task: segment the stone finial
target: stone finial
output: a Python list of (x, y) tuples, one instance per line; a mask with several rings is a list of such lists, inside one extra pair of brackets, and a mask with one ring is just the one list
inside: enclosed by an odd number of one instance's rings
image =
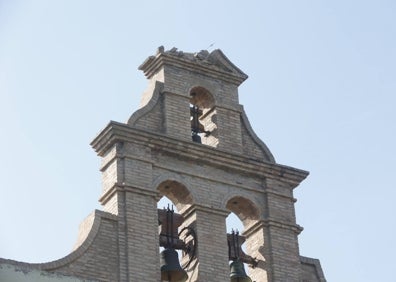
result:
[(157, 54), (161, 54), (164, 53), (164, 46), (162, 45), (158, 47), (157, 50)]
[(201, 60), (206, 60), (208, 58), (209, 54), (210, 53), (206, 50), (201, 50), (201, 51), (194, 54), (194, 57)]

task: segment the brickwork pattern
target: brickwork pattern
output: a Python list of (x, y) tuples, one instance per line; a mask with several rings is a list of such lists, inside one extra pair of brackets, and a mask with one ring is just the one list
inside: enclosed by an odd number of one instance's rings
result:
[(196, 215), (196, 222), (197, 236), (202, 240), (199, 240), (198, 253), (197, 255), (199, 260), (198, 277), (197, 281), (229, 281), (228, 248), (225, 234), (226, 230), (225, 219), (228, 213), (221, 213), (217, 214), (206, 208), (204, 209), (198, 209), (195, 211)]
[(190, 113), (189, 98), (187, 97), (165, 92), (164, 103), (164, 107), (165, 115), (164, 119), (165, 123), (165, 129), (166, 135), (171, 136), (178, 139), (187, 141), (191, 141), (191, 132)]
[(151, 130), (158, 133), (165, 133), (165, 129), (164, 102), (164, 95), (162, 95), (163, 83), (156, 81), (155, 83), (151, 82), (149, 88), (143, 96), (145, 97), (144, 101), (150, 97), (150, 99), (145, 106), (141, 108), (130, 117), (128, 121), (128, 124), (136, 128), (145, 129), (149, 128)]
[[(127, 123), (110, 122), (94, 140), (91, 144), (102, 159), (101, 167), (103, 188), (100, 200), (105, 212), (97, 211), (82, 224), (75, 251), (63, 259), (49, 263), (29, 266), (37, 269), (101, 281), (159, 282), (160, 278), (157, 201), (164, 195), (171, 199), (185, 219), (181, 227), (192, 226), (197, 234), (198, 245), (196, 257), (187, 270), (190, 282), (229, 282), (228, 252), (225, 219), (230, 212), (234, 212), (243, 222), (247, 254), (257, 259), (257, 267), (250, 268), (249, 275), (255, 282), (312, 281), (325, 281), (318, 261), (300, 257), (297, 237), (302, 229), (296, 222), (293, 191), (309, 174), (305, 171), (277, 164), (268, 148), (255, 134), (238, 99), (238, 87), (247, 77), (218, 50), (212, 52), (202, 51), (196, 54), (184, 53), (174, 49), (166, 51), (159, 47), (158, 53), (148, 58), (140, 67), (149, 79), (149, 85), (142, 98), (142, 107), (131, 116)], [(207, 145), (193, 142), (191, 136), (190, 103), (194, 101), (190, 94), (193, 89), (199, 89), (210, 94), (212, 98), (210, 107), (215, 115), (206, 123), (214, 122), (216, 129), (216, 143)], [(185, 253), (181, 263), (186, 264), (189, 258)]]
[(128, 250), (127, 256), (128, 260), (129, 281), (147, 281), (156, 282), (160, 276), (159, 251), (158, 221), (156, 199), (152, 196), (143, 195), (127, 192), (126, 197), (126, 214), (125, 212), (127, 234), (128, 242), (127, 246)]
[(82, 256), (71, 263), (67, 264), (64, 266), (54, 269), (58, 273), (69, 274), (85, 278), (94, 278), (103, 281), (115, 281), (119, 280), (118, 275), (118, 246), (117, 237), (113, 234), (117, 232), (117, 222), (104, 219), (101, 223), (97, 237), (87, 251)]

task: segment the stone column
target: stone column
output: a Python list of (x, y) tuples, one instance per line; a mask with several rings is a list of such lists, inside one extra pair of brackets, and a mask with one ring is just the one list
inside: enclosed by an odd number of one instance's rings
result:
[(259, 282), (292, 281), (299, 281), (300, 273), (300, 261), (298, 241), (297, 235), (301, 232), (302, 228), (296, 224), (294, 205), (295, 200), (292, 194), (292, 189), (284, 183), (280, 181), (270, 180), (267, 179), (267, 187), (265, 195), (265, 213), (262, 219), (247, 228), (243, 234), (247, 239), (247, 253), (253, 257), (256, 257), (259, 261), (259, 265), (255, 268), (250, 270), (250, 275), (253, 281)]
[(178, 94), (167, 92), (165, 92), (161, 95), (164, 95), (164, 115), (165, 131), (168, 136), (179, 139), (185, 141), (192, 141), (191, 134), (190, 109), (189, 104), (189, 97), (185, 97)]
[[(230, 212), (226, 211), (218, 210), (199, 206), (193, 206), (192, 208), (181, 212), (185, 219), (184, 226), (190, 226), (194, 228), (198, 239), (198, 248), (196, 253), (197, 259), (193, 262), (188, 270), (189, 278), (188, 282), (205, 282), (209, 281), (224, 282), (230, 282), (229, 274), (228, 249), (226, 231), (226, 218)], [(181, 262), (185, 262), (185, 257)]]
[(218, 106), (216, 109), (217, 132), (219, 141), (218, 142), (218, 148), (236, 153), (242, 153), (242, 144), (241, 127), (241, 123), (240, 112), (232, 109), (223, 108)]
[(146, 193), (140, 190), (133, 189), (131, 186), (125, 189), (125, 232), (126, 236), (128, 275), (128, 281), (135, 281), (158, 282), (160, 278), (159, 245), (157, 205), (156, 193)]
[(274, 222), (261, 222), (244, 232), (244, 234), (247, 238), (247, 253), (259, 261), (257, 267), (253, 268), (249, 268), (249, 275), (252, 280), (258, 282), (293, 281), (299, 281), (300, 265), (300, 261), (298, 249), (297, 236), (295, 228), (281, 225)]
[(103, 184), (103, 193), (100, 200), (105, 210), (119, 216), (118, 233), (118, 245), (120, 273), (119, 272), (120, 281), (138, 281), (157, 282), (160, 278), (158, 225), (157, 206), (157, 192), (151, 189), (152, 166), (150, 149), (142, 145), (125, 142), (117, 142), (105, 155), (102, 162)]

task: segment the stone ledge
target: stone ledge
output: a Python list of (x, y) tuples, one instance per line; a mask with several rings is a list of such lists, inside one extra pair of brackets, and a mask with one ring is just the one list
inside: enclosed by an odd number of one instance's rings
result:
[(304, 228), (297, 224), (293, 224), (285, 222), (278, 220), (268, 219), (264, 219), (258, 221), (252, 225), (249, 226), (244, 229), (243, 235), (249, 237), (250, 235), (258, 230), (262, 229), (262, 227), (276, 227), (284, 229), (289, 229), (296, 233), (296, 234), (300, 234), (303, 230), (303, 229)]
[(185, 53), (174, 48), (164, 53), (163, 46), (158, 53), (154, 56), (149, 57), (139, 66), (139, 70), (142, 70), (145, 74), (147, 78), (150, 78), (162, 68), (166, 65), (171, 65), (190, 71), (192, 70), (196, 72), (213, 78), (218, 79), (232, 83), (238, 86), (249, 77), (233, 64), (224, 54), (221, 50), (217, 49), (209, 54), (206, 54), (206, 58), (202, 58), (199, 54)]
[(157, 150), (189, 159), (194, 160), (199, 160), (203, 162), (208, 162), (209, 164), (250, 174), (281, 180), (289, 184), (292, 189), (298, 185), (308, 176), (309, 172), (302, 170), (274, 163), (267, 162), (246, 157), (244, 155), (231, 153), (230, 152), (191, 142), (183, 141), (158, 133), (154, 133), (131, 127), (122, 123), (111, 121), (90, 144), (101, 157), (112, 145), (118, 142), (131, 142), (141, 144), (149, 147), (154, 150)]

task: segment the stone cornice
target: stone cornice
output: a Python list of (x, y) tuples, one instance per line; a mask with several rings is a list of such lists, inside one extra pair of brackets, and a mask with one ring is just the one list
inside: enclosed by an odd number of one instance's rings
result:
[(259, 230), (262, 230), (263, 227), (276, 227), (280, 228), (289, 229), (296, 233), (297, 235), (301, 233), (303, 231), (303, 227), (297, 224), (292, 224), (290, 223), (272, 219), (264, 219), (262, 220), (257, 221), (252, 225), (246, 227), (243, 233), (243, 235), (248, 237), (250, 236)]
[(256, 159), (249, 158), (243, 155), (236, 154), (204, 145), (172, 138), (163, 134), (148, 132), (140, 129), (134, 128), (122, 123), (111, 121), (99, 134), (91, 143), (92, 146), (99, 156), (103, 156), (106, 151), (110, 149), (112, 145), (118, 142), (128, 142), (142, 144), (149, 147), (153, 150), (157, 150), (166, 153), (184, 157), (202, 162), (207, 162), (216, 166), (239, 171), (258, 176), (263, 176), (267, 178), (277, 179), (278, 181), (285, 182), (292, 188), (296, 187), (310, 174), (306, 171), (274, 163), (266, 162)]
[(201, 56), (195, 56), (189, 53), (184, 53), (180, 51), (171, 51), (173, 50), (164, 52), (162, 51), (157, 53), (156, 56), (150, 56), (139, 66), (139, 70), (142, 70), (145, 74), (147, 78), (150, 78), (162, 68), (166, 65), (173, 66), (189, 71), (193, 70), (194, 71), (201, 74), (232, 83), (238, 86), (249, 77), (241, 71), (234, 65), (229, 60), (220, 50), (215, 50), (205, 58), (201, 58)]

